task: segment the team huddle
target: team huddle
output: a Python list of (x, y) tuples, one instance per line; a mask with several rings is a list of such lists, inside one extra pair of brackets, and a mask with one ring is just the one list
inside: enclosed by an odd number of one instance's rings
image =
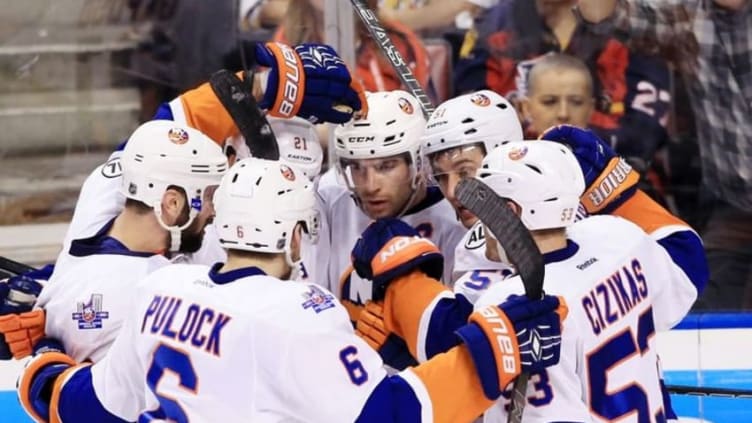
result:
[[(480, 91), (445, 101), (426, 120), (415, 97), (403, 90), (365, 93), (328, 45), (257, 45), (257, 59), (267, 70), (253, 74), (256, 100), (267, 112), (279, 145), (280, 160), (251, 157), (248, 143), (207, 83), (162, 106), (154, 119), (140, 126), (84, 183), (61, 253), (46, 283), (23, 274), (0, 285), (0, 300), (31, 297), (28, 307), (0, 307), (0, 333), (4, 336), (6, 359), (33, 356), (19, 378), (18, 395), (24, 409), (37, 422), (249, 421), (354, 422), (508, 422), (513, 382), (524, 372), (530, 375), (522, 417), (523, 422), (664, 422), (675, 417), (662, 385), (654, 333), (670, 329), (684, 317), (708, 280), (701, 240), (692, 229), (637, 189), (638, 173), (592, 132), (571, 126), (552, 127), (537, 140), (525, 140), (515, 108), (493, 91)], [(526, 298), (523, 282), (496, 235), (457, 199), (457, 184), (471, 177), (483, 182), (521, 219), (544, 258), (543, 298)], [(334, 163), (320, 176), (322, 153), (312, 122), (334, 122)], [(284, 73), (291, 67), (303, 73), (291, 99)]]

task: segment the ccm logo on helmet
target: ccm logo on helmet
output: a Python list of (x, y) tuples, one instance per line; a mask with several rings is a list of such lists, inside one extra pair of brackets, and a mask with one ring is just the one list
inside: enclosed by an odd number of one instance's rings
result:
[(348, 137), (348, 143), (357, 143), (372, 142), (375, 140), (375, 136), (360, 136), (358, 137)]
[(285, 45), (278, 44), (280, 47), (283, 55), (285, 68), (284, 74), (285, 80), (283, 90), (283, 97), (278, 110), (279, 113), (286, 117), (292, 117), (298, 97), (299, 91), (298, 87), (300, 79), (300, 71), (298, 67), (298, 58), (293, 49)]
[(503, 371), (509, 374), (514, 374), (517, 367), (514, 346), (506, 323), (500, 316), (496, 307), (487, 307), (479, 310), (480, 316), (484, 319), (487, 326), (495, 336), (495, 340), (502, 355), (501, 360)]

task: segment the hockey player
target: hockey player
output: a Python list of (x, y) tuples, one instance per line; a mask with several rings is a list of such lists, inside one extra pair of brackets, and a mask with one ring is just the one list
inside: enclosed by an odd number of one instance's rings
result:
[(524, 139), (522, 129), (516, 110), (505, 98), (490, 90), (482, 90), (477, 92), (458, 96), (439, 105), (429, 119), (422, 140), (423, 149), (428, 161), (432, 175), (444, 195), (455, 210), (457, 217), (468, 231), (456, 246), (454, 255), (453, 278), (456, 288), (472, 294), (478, 284), (477, 280), (456, 281), (458, 277), (468, 272), (480, 268), (496, 269), (507, 274), (511, 274), (510, 267), (503, 263), (491, 262), (485, 258), (485, 234), (483, 226), (474, 215), (457, 201), (454, 191), (458, 182), (462, 179), (474, 176), (486, 154), (494, 148), (508, 141)]
[[(317, 235), (314, 185), (295, 169), (280, 162), (250, 158), (234, 164), (216, 192), (216, 224), (222, 245), (228, 249), (228, 261), (214, 266), (175, 264), (154, 272), (138, 285), (137, 301), (116, 341), (102, 362), (80, 365), (62, 352), (44, 352), (32, 359), (19, 381), (19, 395), (24, 409), (38, 421), (75, 422), (177, 421), (230, 422), (246, 421), (377, 422), (469, 422), (476, 418), (522, 370), (538, 370), (557, 362), (561, 318), (566, 312), (566, 305), (551, 295), (533, 302), (522, 297), (478, 311), (457, 331), (459, 345), (421, 365), (393, 376), (387, 376), (378, 354), (354, 334), (345, 310), (328, 290), (309, 283), (284, 283), (300, 255), (301, 237)], [(421, 249), (425, 260), (401, 264), (405, 274), (422, 274), (421, 268), (429, 262), (441, 268), (441, 255), (430, 241), (409, 242), (407, 250)], [(544, 335), (542, 348), (551, 353), (537, 360), (529, 336), (536, 331)]]
[[(707, 281), (707, 268), (700, 238), (686, 225), (634, 188), (638, 175), (606, 145), (589, 131), (563, 126), (549, 131), (545, 136), (567, 144), (574, 151), (577, 161), (567, 146), (547, 141), (509, 143), (488, 154), (477, 175), (509, 203), (532, 233), (546, 263), (545, 292), (564, 296), (572, 307), (570, 320), (562, 335), (562, 360), (559, 365), (531, 376), (523, 421), (611, 421), (633, 414), (642, 422), (666, 420), (653, 335), (656, 330), (667, 330), (683, 318)], [(369, 303), (357, 324), (358, 332), (378, 350), (392, 333), (404, 338), (413, 355), (421, 362), (452, 345), (451, 331), (473, 309), (466, 297), (450, 294), (440, 285), (424, 277), (395, 279), (388, 286), (383, 304)], [(475, 304), (475, 308), (525, 291), (518, 277), (508, 279), (494, 271), (477, 270), (485, 291)], [(385, 243), (377, 236), (365, 234), (353, 253), (355, 262), (361, 254)], [(506, 421), (503, 402), (485, 414), (487, 421)], [(487, 255), (490, 260), (501, 260), (496, 240), (487, 238)], [(592, 216), (572, 224), (583, 189), (582, 204)]]
[[(0, 328), (16, 359), (28, 355), (34, 343), (44, 332), (61, 339), (76, 359), (98, 360), (111, 343), (121, 323), (122, 311), (127, 305), (131, 286), (149, 271), (168, 262), (167, 256), (198, 250), (205, 225), (213, 213), (207, 186), (215, 185), (228, 164), (218, 145), (238, 133), (230, 117), (221, 105), (209, 115), (202, 114), (206, 103), (220, 104), (209, 84), (204, 84), (159, 109), (156, 118), (165, 120), (147, 123), (133, 134), (134, 145), (115, 152), (105, 164), (94, 170), (84, 184), (48, 289), (44, 289), (37, 304), (41, 308), (25, 313), (0, 316)], [(343, 122), (349, 120), (353, 112), (366, 107), (362, 88), (351, 79), (348, 69), (330, 46), (311, 44), (293, 47), (277, 44), (269, 44), (256, 47), (256, 61), (268, 68), (254, 75), (254, 96), (272, 115), (287, 118), (297, 115), (313, 121)], [(130, 207), (123, 205), (130, 198)]]
[[(318, 189), (324, 203), (326, 220), (332, 223), (331, 244), (334, 248), (329, 257), (329, 288), (335, 292), (343, 273), (350, 273), (350, 250), (371, 220), (387, 217), (401, 218), (437, 245), (447, 258), (442, 280), (450, 286), (454, 247), (466, 231), (456, 221), (453, 211), (437, 187), (428, 185), (421, 149), (421, 139), (426, 123), (416, 98), (405, 91), (395, 91), (368, 93), (369, 115), (365, 118), (355, 119), (336, 128), (334, 132), (335, 139), (336, 171), (345, 179), (345, 185), (333, 183), (321, 183)], [(356, 274), (351, 274), (350, 282), (345, 285), (345, 290), (368, 291), (370, 282), (361, 280)], [(332, 174), (321, 177), (332, 179)]]

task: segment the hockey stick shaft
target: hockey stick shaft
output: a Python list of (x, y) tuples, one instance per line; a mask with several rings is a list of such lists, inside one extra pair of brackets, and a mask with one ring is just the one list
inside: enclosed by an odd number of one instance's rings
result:
[(7, 273), (11, 273), (16, 275), (25, 273), (30, 272), (36, 270), (36, 269), (30, 266), (8, 258), (0, 255), (0, 271), (3, 271)]
[[(543, 294), (543, 285), (545, 273), (545, 267), (543, 258), (531, 234), (519, 218), (507, 205), (505, 199), (499, 197), (492, 189), (482, 182), (476, 179), (466, 179), (459, 183), (456, 189), (457, 199), (483, 222), (505, 250), (509, 259), (515, 267), (524, 285), (526, 296), (531, 299), (540, 299)], [(526, 395), (529, 373), (525, 372), (519, 375), (514, 383), (508, 419), (508, 423), (520, 423), (527, 400)]]
[(676, 394), (698, 396), (718, 397), (735, 398), (752, 398), (752, 390), (748, 389), (717, 388), (713, 387), (704, 387), (680, 385), (665, 385), (668, 392), (672, 394)]
[(398, 50), (392, 42), (377, 16), (375, 12), (368, 7), (364, 0), (350, 0), (356, 12), (376, 44), (390, 62), (400, 80), (404, 85), (419, 101), (425, 117), (428, 119), (434, 109), (431, 100), (428, 96), (415, 77), (413, 73)]

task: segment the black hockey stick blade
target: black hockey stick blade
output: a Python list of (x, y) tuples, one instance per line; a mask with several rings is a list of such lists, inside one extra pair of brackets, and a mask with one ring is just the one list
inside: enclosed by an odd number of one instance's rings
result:
[(210, 78), (210, 85), (224, 107), (232, 118), (246, 142), (253, 157), (271, 160), (278, 160), (280, 155), (277, 140), (267, 120), (252, 94), (250, 83), (246, 83), (230, 71), (223, 69), (214, 73)]
[(369, 8), (364, 0), (351, 0), (354, 9), (373, 39), (385, 56), (390, 62), (400, 80), (407, 88), (419, 101), (426, 120), (431, 115), (434, 109), (430, 98), (425, 92), (417, 80), (406, 62), (389, 37), (387, 32), (381, 24), (375, 12)]
[(723, 388), (677, 385), (665, 385), (668, 392), (672, 394), (677, 394), (697, 396), (717, 397), (736, 398), (752, 398), (752, 390), (744, 389)]
[(469, 178), (460, 182), (456, 189), (456, 196), (460, 203), (478, 217), (490, 230), (504, 249), (508, 257), (516, 269), (524, 285), (526, 294), (531, 299), (541, 299), (543, 294), (543, 281), (545, 274), (545, 270), (543, 258), (529, 231), (522, 222), (506, 204), (506, 200), (498, 196), (493, 190), (480, 180)]

